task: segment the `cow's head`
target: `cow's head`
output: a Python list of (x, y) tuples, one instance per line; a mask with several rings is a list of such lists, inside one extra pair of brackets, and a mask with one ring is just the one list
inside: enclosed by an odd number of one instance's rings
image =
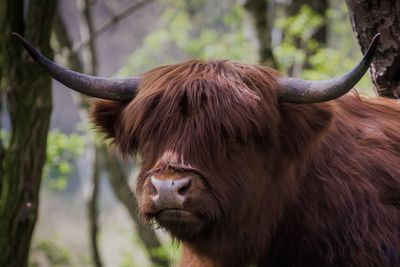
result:
[[(281, 77), (277, 71), (265, 67), (222, 61), (193, 61), (156, 68), (135, 79), (106, 79), (89, 76), (67, 70), (46, 59), (21, 37), (17, 36), (34, 59), (57, 80), (71, 88), (88, 95), (106, 99), (95, 102), (93, 114), (95, 124), (112, 139), (124, 155), (138, 155), (142, 163), (137, 185), (137, 194), (140, 206), (139, 212), (147, 219), (154, 219), (176, 237), (185, 240), (202, 238), (230, 227), (230, 232), (239, 230), (241, 225), (251, 222), (273, 225), (281, 211), (283, 203), (293, 197), (297, 188), (295, 178), (299, 171), (293, 165), (297, 158), (306, 158), (313, 139), (317, 139), (329, 125), (331, 119), (328, 104), (311, 104), (334, 99), (348, 92), (365, 73), (372, 59), (377, 43), (376, 37), (363, 59), (353, 70), (343, 76), (325, 81), (310, 81)], [(260, 210), (268, 210), (268, 218), (259, 218)], [(309, 105), (293, 105), (285, 103), (309, 103)]]
[[(189, 239), (200, 235), (204, 237), (215, 225), (225, 225), (230, 221), (237, 221), (238, 212), (250, 213), (250, 207), (258, 203), (263, 196), (259, 188), (264, 188), (268, 180), (263, 178), (268, 177), (273, 168), (271, 153), (278, 140), (277, 132), (279, 115), (277, 107), (277, 72), (267, 68), (224, 61), (190, 61), (185, 63), (156, 68), (144, 74), (138, 92), (133, 100), (125, 104), (112, 101), (100, 101), (95, 104), (93, 114), (96, 122), (113, 140), (125, 155), (138, 154), (142, 163), (137, 185), (137, 195), (139, 200), (140, 212), (145, 218), (154, 219), (179, 239)], [(114, 105), (121, 105), (117, 109)]]

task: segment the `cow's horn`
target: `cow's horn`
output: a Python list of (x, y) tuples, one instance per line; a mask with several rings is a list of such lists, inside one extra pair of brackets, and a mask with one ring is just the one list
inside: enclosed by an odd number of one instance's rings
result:
[(294, 78), (280, 78), (278, 82), (280, 91), (279, 96), (279, 101), (286, 103), (314, 103), (328, 101), (339, 97), (345, 94), (354, 87), (367, 71), (373, 58), (374, 54), (376, 50), (380, 34), (379, 33), (374, 36), (365, 55), (357, 66), (343, 76), (327, 80), (315, 81), (305, 80)]
[(33, 59), (47, 72), (56, 80), (68, 87), (74, 90), (89, 96), (105, 99), (121, 101), (129, 101), (135, 96), (140, 80), (139, 78), (123, 79), (112, 79), (90, 76), (66, 69), (53, 62), (44, 56), (37, 50), (25, 39), (17, 33), (11, 34), (20, 41)]

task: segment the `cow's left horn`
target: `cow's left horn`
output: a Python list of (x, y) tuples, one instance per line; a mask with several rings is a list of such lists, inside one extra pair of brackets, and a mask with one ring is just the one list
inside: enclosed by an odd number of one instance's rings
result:
[(74, 90), (89, 96), (105, 99), (121, 101), (129, 101), (135, 96), (140, 80), (139, 78), (125, 79), (112, 79), (90, 76), (66, 69), (53, 62), (44, 56), (37, 50), (25, 39), (17, 33), (11, 34), (18, 39), (23, 45), (32, 58), (47, 72), (56, 80), (68, 87)]
[(357, 66), (343, 76), (327, 80), (315, 81), (305, 80), (294, 78), (280, 78), (278, 82), (280, 91), (279, 96), (279, 101), (286, 103), (314, 103), (328, 101), (339, 97), (345, 94), (354, 87), (367, 71), (370, 65), (376, 50), (380, 34), (379, 33), (374, 36), (365, 55)]

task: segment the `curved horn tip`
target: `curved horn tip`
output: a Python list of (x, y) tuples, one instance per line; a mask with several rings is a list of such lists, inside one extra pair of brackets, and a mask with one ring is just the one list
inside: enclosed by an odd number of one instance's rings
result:
[(14, 32), (13, 32), (12, 31), (11, 36), (19, 38), (17, 37), (21, 37), (20, 36), (18, 33)]
[(381, 35), (381, 33), (377, 32), (379, 33), (376, 33), (372, 39), (371, 44), (372, 44), (376, 43), (379, 39)]
[(11, 35), (13, 37), (24, 44), (28, 42), (24, 37), (17, 33), (16, 32), (12, 32)]
[(130, 101), (135, 95), (140, 82), (140, 78), (116, 79), (111, 79), (87, 75), (66, 69), (58, 65), (54, 62), (44, 56), (23, 37), (17, 33), (13, 32), (11, 35), (19, 41), (20, 41), (34, 61), (35, 61), (51, 76), (56, 80), (68, 87), (83, 94), (94, 97), (105, 99), (120, 101)]
[(381, 34), (380, 33), (376, 33), (378, 34), (375, 34), (371, 41), (369, 45), (366, 53), (371, 52), (369, 51), (374, 52), (375, 52), (376, 49), (378, 45), (380, 38)]
[(29, 42), (29, 41), (19, 34), (15, 32), (12, 32), (11, 35), (13, 37), (19, 41), (26, 50), (33, 60), (38, 61), (40, 58), (40, 52), (35, 49)]
[(25, 46), (25, 45), (27, 42), (27, 41), (24, 37), (19, 34), (15, 32), (12, 32), (11, 35), (12, 37), (19, 41)]

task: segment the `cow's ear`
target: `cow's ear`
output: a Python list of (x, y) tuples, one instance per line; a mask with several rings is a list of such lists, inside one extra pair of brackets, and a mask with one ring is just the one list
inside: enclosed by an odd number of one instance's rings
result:
[(322, 138), (329, 130), (334, 117), (333, 106), (329, 103), (322, 103), (318, 104), (281, 104), (280, 109), (281, 116), (280, 131), (280, 142), (282, 151), (287, 154), (293, 157), (303, 157), (312, 152), (316, 145), (318, 146)]
[(120, 117), (123, 110), (127, 105), (129, 103), (124, 102), (105, 100), (96, 100), (91, 103), (92, 108), (91, 109), (91, 113), (92, 121), (96, 128), (97, 128), (106, 135), (106, 138), (113, 139), (116, 137), (116, 133), (120, 131), (122, 126), (120, 122)]

